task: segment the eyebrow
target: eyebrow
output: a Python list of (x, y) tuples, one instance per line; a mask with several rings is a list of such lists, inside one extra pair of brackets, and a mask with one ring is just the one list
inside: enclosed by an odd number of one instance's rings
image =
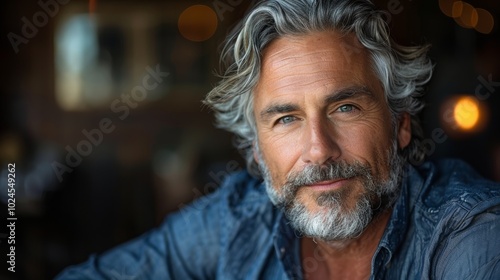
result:
[(260, 116), (262, 120), (267, 120), (271, 118), (273, 116), (279, 114), (287, 113), (295, 111), (296, 111), (300, 108), (298, 106), (290, 103), (286, 103), (288, 104), (272, 104), (266, 108), (262, 111), (261, 110)]
[[(346, 99), (353, 98), (369, 97), (371, 99), (375, 98), (373, 93), (367, 87), (363, 86), (353, 86), (338, 90), (326, 96), (324, 100), (325, 104), (329, 104), (342, 101)], [(260, 118), (264, 121), (269, 120), (273, 115), (288, 113), (299, 110), (299, 106), (291, 103), (286, 103), (282, 104), (272, 104), (262, 110), (260, 114)]]
[(364, 86), (351, 86), (353, 87), (349, 87), (341, 89), (332, 93), (325, 97), (324, 103), (329, 104), (342, 101), (351, 98), (355, 98), (368, 97), (371, 99), (375, 99), (375, 97), (373, 93), (368, 87)]

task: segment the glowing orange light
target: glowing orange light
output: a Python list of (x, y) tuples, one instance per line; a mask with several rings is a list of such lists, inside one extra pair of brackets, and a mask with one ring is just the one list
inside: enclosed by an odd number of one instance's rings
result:
[(454, 107), (453, 114), (454, 119), (459, 128), (463, 130), (470, 130), (474, 128), (478, 123), (480, 118), (480, 114), (479, 105), (476, 99), (468, 96), (459, 98)]
[(215, 32), (217, 28), (218, 21), (216, 13), (213, 9), (205, 5), (193, 5), (184, 10), (179, 17), (178, 22), (178, 27), (181, 35), (187, 39), (195, 42), (199, 42), (207, 40), (212, 37)]
[(459, 18), (462, 14), (463, 10), (464, 2), (460, 1), (455, 1), (454, 3), (453, 1), (452, 8), (451, 17), (455, 18)]
[(450, 17), (452, 17), (452, 12), (453, 4), (458, 1), (456, 0), (439, 0), (439, 6), (442, 12), (446, 15)]
[(478, 14), (475, 8), (471, 5), (465, 2), (460, 1), (456, 2), (455, 2), (453, 6), (454, 10), (453, 16), (456, 22), (461, 26), (465, 28), (472, 28), (477, 25), (478, 19)]
[(489, 34), (492, 30), (494, 26), (494, 19), (490, 12), (484, 9), (478, 8), (477, 7), (476, 11), (478, 15), (478, 21), (474, 28), (477, 31), (484, 34)]

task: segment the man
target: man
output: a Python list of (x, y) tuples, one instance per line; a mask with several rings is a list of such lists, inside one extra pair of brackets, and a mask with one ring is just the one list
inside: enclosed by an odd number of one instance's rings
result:
[(223, 54), (226, 70), (221, 81), (208, 95), (205, 101), (216, 113), (219, 126), (235, 133), (241, 139), (238, 146), (244, 153), (252, 176), (245, 172), (232, 175), (217, 192), (174, 215), (168, 216), (161, 227), (131, 242), (100, 256), (93, 256), (86, 264), (66, 270), (59, 279), (83, 278), (146, 279), (500, 279), (500, 186), (481, 178), (465, 164), (457, 161), (428, 162), (420, 166), (412, 166), (409, 162), (419, 162), (422, 156), (416, 140), (423, 138), (417, 116), (423, 106), (419, 99), (424, 85), (431, 77), (432, 66), (426, 55), (426, 48), (402, 47), (391, 41), (383, 17), (368, 1), (324, 0), (269, 0), (258, 3), (228, 38)]

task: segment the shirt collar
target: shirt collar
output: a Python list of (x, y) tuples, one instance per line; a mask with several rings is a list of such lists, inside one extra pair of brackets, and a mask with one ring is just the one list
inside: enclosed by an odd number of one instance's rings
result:
[(412, 194), (412, 190), (420, 189), (419, 185), (423, 185), (423, 181), (416, 170), (412, 165), (407, 164), (400, 187), (400, 194), (393, 207), (393, 212), (382, 237), (377, 250), (376, 255), (381, 251), (381, 248), (385, 248), (388, 254), (384, 264), (387, 265), (390, 261), (394, 252), (401, 246), (406, 232), (408, 228), (409, 218), (409, 198)]
[(274, 247), (275, 253), (282, 265), (289, 279), (303, 279), (300, 252), (301, 248), (300, 239), (301, 235), (292, 228), (289, 223), (282, 210), (278, 210), (279, 212), (276, 223), (273, 229)]

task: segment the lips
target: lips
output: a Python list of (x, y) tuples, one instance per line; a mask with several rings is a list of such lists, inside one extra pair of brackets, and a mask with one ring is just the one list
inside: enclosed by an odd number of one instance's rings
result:
[(334, 190), (340, 188), (345, 185), (345, 183), (351, 178), (343, 178), (341, 179), (331, 180), (318, 182), (313, 184), (307, 185), (304, 187), (310, 188), (316, 190)]

